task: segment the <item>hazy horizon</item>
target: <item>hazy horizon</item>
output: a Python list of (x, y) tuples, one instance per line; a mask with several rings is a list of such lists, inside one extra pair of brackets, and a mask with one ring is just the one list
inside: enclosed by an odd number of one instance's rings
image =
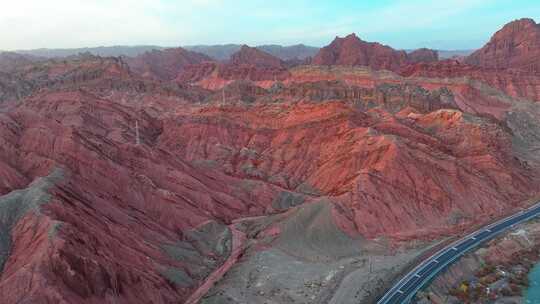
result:
[[(221, 44), (205, 44), (183, 45), (173, 45), (169, 46), (163, 45), (101, 45), (93, 46), (71, 47), (62, 48), (46, 47), (41, 48), (19, 49), (8, 50), (6, 49), (0, 49), (0, 52), (27, 52), (45, 50), (76, 50), (108, 48), (151, 48), (153, 47), (161, 49), (170, 48), (180, 47), (184, 48), (207, 47), (233, 46), (240, 46), (245, 44), (237, 43), (225, 43)], [(284, 47), (292, 47), (298, 45), (303, 45), (307, 47), (314, 47), (321, 48), (327, 45), (320, 46), (306, 45), (308, 44), (299, 43), (297, 44), (271, 44), (251, 45), (247, 44), (248, 46), (253, 47), (272, 46), (272, 45)], [(440, 51), (472, 51), (481, 47), (476, 48), (462, 49), (433, 49)], [(402, 49), (396, 48), (398, 50), (414, 51), (419, 48)], [(332, 41), (330, 40), (328, 44)]]
[(406, 1), (402, 0), (362, 1), (345, 0), (338, 3), (319, 0), (276, 1), (218, 0), (143, 0), (139, 1), (119, 0), (104, 1), (56, 0), (46, 2), (30, 0), (11, 3), (0, 14), (0, 26), (3, 30), (3, 38), (0, 42), (0, 50), (9, 51), (46, 48), (51, 49), (108, 47), (119, 46), (158, 46), (167, 47), (200, 45), (245, 44), (254, 46), (271, 44), (282, 45), (304, 44), (309, 46), (320, 47), (326, 45), (337, 36), (343, 36), (354, 32), (363, 40), (380, 42), (398, 49), (414, 49), (422, 47), (444, 50), (465, 50), (480, 48), (496, 30), (506, 23), (516, 19), (527, 17), (539, 20), (540, 8), (535, 1), (525, 0), (519, 1), (457, 0), (434, 3), (423, 0)]

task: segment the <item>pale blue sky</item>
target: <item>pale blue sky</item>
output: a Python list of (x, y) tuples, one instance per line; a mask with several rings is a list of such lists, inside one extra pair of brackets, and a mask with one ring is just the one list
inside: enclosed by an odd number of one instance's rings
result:
[(396, 48), (408, 48), (427, 47), (442, 49), (464, 49), (481, 47), (497, 29), (505, 23), (517, 18), (528, 17), (540, 22), (540, 0), (381, 0), (377, 1), (347, 0), (112, 0), (24, 0), (15, 1), (4, 0), (0, 14), (0, 49), (7, 50), (47, 47), (54, 48), (114, 45), (134, 45), (147, 44), (169, 46), (203, 44), (244, 43), (252, 45), (267, 44), (292, 44), (301, 43), (317, 46), (327, 45), (336, 35), (342, 36), (354, 32), (365, 40), (382, 42)]

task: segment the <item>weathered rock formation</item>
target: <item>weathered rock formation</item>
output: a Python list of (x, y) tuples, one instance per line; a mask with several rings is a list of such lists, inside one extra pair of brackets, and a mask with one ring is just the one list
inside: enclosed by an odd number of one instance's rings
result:
[(250, 81), (257, 82), (263, 86), (267, 86), (277, 80), (285, 80), (288, 76), (287, 63), (269, 54), (255, 48), (243, 46), (240, 50), (231, 56), (231, 61), (224, 63), (217, 63), (209, 62), (188, 66), (183, 73), (178, 76), (176, 81), (180, 83), (187, 83), (196, 84), (207, 89), (219, 89), (234, 81)]
[(253, 65), (258, 67), (275, 68), (279, 69), (284, 67), (284, 62), (278, 58), (271, 55), (256, 48), (253, 48), (246, 45), (243, 45), (240, 50), (232, 55), (229, 63), (232, 65)]
[(317, 55), (313, 58), (312, 64), (328, 66), (332, 65), (353, 66), (366, 66), (376, 70), (386, 70), (398, 72), (401, 68), (405, 67), (409, 64), (423, 62), (434, 62), (438, 61), (438, 55), (437, 51), (424, 48), (416, 50), (408, 54), (404, 51), (399, 51), (380, 43), (363, 41), (354, 34), (351, 34), (344, 38), (336, 37), (334, 41), (329, 45), (321, 49)]
[(207, 61), (211, 61), (210, 57), (199, 53), (188, 51), (182, 48), (169, 48), (171, 49), (157, 50), (153, 50), (132, 58), (130, 57), (124, 57), (125, 62), (129, 65), (132, 70), (146, 77), (159, 80), (165, 80), (169, 81), (175, 79), (182, 71), (186, 66), (201, 63)]
[(313, 64), (318, 65), (335, 65), (358, 66), (368, 66), (376, 70), (384, 69), (388, 70), (397, 71), (402, 66), (407, 63), (407, 55), (405, 51), (397, 51), (387, 46), (374, 42), (366, 42), (358, 38), (354, 33), (344, 38), (336, 37), (334, 41), (329, 45), (321, 49), (317, 55), (313, 59)]
[(540, 25), (531, 19), (519, 19), (505, 25), (502, 29), (495, 33), (488, 43), (484, 47), (470, 55), (465, 60), (466, 63), (483, 67), (501, 69), (517, 69), (537, 74), (540, 73)]
[(452, 60), (447, 60), (431, 63), (420, 63), (415, 65), (411, 65), (401, 71), (402, 76), (414, 77), (437, 78), (441, 79), (448, 78), (465, 78), (477, 80), (501, 91), (510, 96), (524, 98), (535, 101), (540, 101), (540, 76), (519, 70), (505, 70), (490, 68), (482, 68)]
[(413, 63), (426, 62), (437, 62), (439, 59), (438, 51), (425, 48), (421, 48), (413, 51), (410, 53), (408, 55), (409, 62)]

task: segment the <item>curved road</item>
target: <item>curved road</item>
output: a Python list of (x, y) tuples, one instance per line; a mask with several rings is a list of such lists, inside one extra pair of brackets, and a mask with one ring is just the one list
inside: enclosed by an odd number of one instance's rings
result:
[(479, 245), (509, 229), (517, 224), (524, 222), (540, 215), (540, 201), (538, 203), (529, 208), (509, 217), (484, 227), (442, 249), (421, 263), (407, 274), (386, 293), (376, 304), (394, 304), (409, 303), (415, 295), (421, 288), (450, 264), (454, 262), (467, 252)]

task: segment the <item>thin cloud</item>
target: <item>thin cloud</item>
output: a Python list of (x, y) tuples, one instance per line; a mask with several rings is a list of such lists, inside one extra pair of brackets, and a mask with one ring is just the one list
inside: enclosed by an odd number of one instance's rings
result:
[(380, 41), (398, 48), (417, 46), (420, 42), (438, 41), (466, 41), (470, 39), (483, 41), (502, 24), (525, 13), (534, 18), (540, 16), (540, 9), (535, 0), (522, 0), (519, 6), (500, 0), (451, 0), (447, 1), (415, 0), (361, 1), (347, 0), (339, 1), (313, 0), (94, 0), (30, 0), (20, 1), (0, 0), (2, 7), (0, 14), (0, 30), (2, 34), (0, 49), (9, 50), (47, 47), (51, 48), (111, 45), (130, 45), (147, 44), (169, 46), (201, 44), (236, 43), (245, 43), (253, 45), (268, 43), (326, 45), (334, 36), (357, 32), (363, 39)]

